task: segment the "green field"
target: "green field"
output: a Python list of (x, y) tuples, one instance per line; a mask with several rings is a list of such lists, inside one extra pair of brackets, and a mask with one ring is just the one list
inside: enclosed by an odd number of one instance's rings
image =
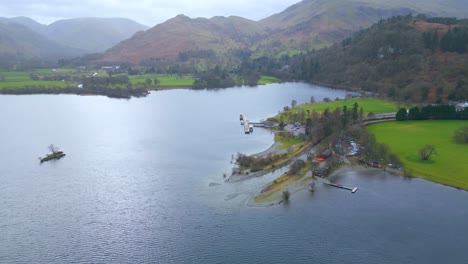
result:
[(310, 104), (310, 103), (298, 106), (293, 109), (298, 110), (307, 110), (311, 111), (323, 112), (328, 107), (331, 112), (338, 107), (338, 108), (342, 109), (345, 104), (347, 106), (348, 110), (352, 109), (355, 102), (358, 102), (359, 108), (363, 107), (364, 112), (369, 113), (375, 113), (398, 112), (398, 104), (394, 102), (373, 98), (352, 98), (350, 99), (342, 100), (338, 101), (326, 102), (318, 102)]
[[(468, 145), (464, 145), (456, 144), (453, 139), (454, 132), (457, 128), (468, 125), (468, 121), (452, 121), (443, 120), (439, 121), (415, 121), (393, 122), (383, 123), (369, 126), (369, 131), (374, 134), (379, 142), (385, 143), (390, 146), (391, 151), (398, 155), (403, 162), (406, 170), (411, 172), (415, 176), (421, 177), (431, 181), (468, 190)], [(418, 151), (426, 144), (430, 144), (434, 145), (438, 154), (434, 156), (428, 161), (423, 161), (419, 158)]]
[(52, 88), (72, 86), (77, 85), (77, 83), (72, 84), (67, 82), (57, 81), (52, 81), (34, 80), (31, 78), (31, 74), (46, 75), (69, 74), (90, 75), (95, 72), (98, 72), (101, 76), (105, 76), (108, 74), (104, 71), (100, 70), (88, 70), (66, 69), (57, 69), (54, 71), (51, 69), (35, 69), (37, 70), (23, 71), (0, 71), (0, 90), (5, 89), (20, 89), (33, 86), (38, 87), (50, 87)]
[[(54, 70), (50, 69), (36, 69), (38, 70), (22, 71), (0, 71), (0, 90), (5, 89), (19, 89), (32, 86), (39, 87), (60, 87), (75, 86), (79, 83), (71, 83), (59, 81), (52, 81), (32, 80), (31, 75), (36, 74), (46, 76), (46, 75), (69, 74), (76, 76), (90, 76), (97, 72), (99, 77), (108, 76), (107, 72), (102, 70), (95, 70), (91, 69), (87, 70), (77, 69), (58, 69)], [(141, 86), (146, 86), (147, 78), (152, 80), (151, 86), (154, 86), (154, 81), (156, 78), (159, 82), (158, 86), (165, 87), (192, 87), (194, 79), (192, 75), (180, 75), (158, 74), (147, 74), (143, 75), (129, 75), (129, 81), (134, 87)], [(120, 88), (117, 84), (114, 88)]]
[(262, 75), (258, 81), (258, 85), (263, 85), (273, 83), (278, 83), (280, 80), (279, 79), (275, 77)]
[(151, 79), (154, 85), (154, 79), (157, 79), (159, 82), (158, 86), (169, 87), (185, 87), (193, 85), (194, 80), (192, 75), (181, 75), (159, 74), (145, 74), (143, 75), (129, 75), (129, 79), (132, 85), (145, 84), (147, 79)]

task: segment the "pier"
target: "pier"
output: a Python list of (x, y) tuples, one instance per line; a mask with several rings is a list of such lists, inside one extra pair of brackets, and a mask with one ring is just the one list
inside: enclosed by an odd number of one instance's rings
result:
[(342, 189), (349, 190), (353, 193), (355, 193), (358, 189), (358, 187), (353, 187), (355, 188), (347, 187), (339, 184), (328, 182), (330, 181), (324, 181), (324, 183), (330, 186), (331, 186)]
[[(244, 133), (247, 134), (251, 134), (249, 133), (253, 132), (254, 123), (249, 122), (248, 117), (242, 114), (240, 116), (241, 125), (243, 125), (244, 129)], [(259, 124), (257, 123), (256, 123), (254, 124)]]

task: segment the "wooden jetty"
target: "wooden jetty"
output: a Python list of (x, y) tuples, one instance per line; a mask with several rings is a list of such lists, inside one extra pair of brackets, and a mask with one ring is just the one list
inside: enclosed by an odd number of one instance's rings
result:
[(349, 190), (353, 193), (355, 193), (358, 189), (358, 187), (356, 187), (352, 188), (348, 187), (338, 184), (324, 181), (325, 184), (338, 188), (343, 189)]

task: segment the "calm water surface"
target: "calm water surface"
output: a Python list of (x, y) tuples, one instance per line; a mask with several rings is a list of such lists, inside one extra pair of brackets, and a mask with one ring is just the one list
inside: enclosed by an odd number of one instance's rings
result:
[[(458, 190), (417, 179), (407, 180), (379, 172), (357, 173), (351, 172), (340, 175), (335, 181), (347, 185), (360, 187), (356, 194), (320, 185), (315, 193), (303, 192), (294, 195), (290, 204), (263, 208), (249, 206), (252, 194), (282, 172), (240, 183), (225, 184), (222, 175), (231, 171), (230, 157), (237, 152), (252, 154), (268, 148), (273, 143), (273, 134), (257, 128), (252, 135), (244, 135), (238, 120), (239, 113), (245, 113), (251, 120), (259, 120), (275, 114), (294, 99), (301, 103), (308, 101), (311, 95), (316, 99), (344, 97), (346, 92), (298, 83), (286, 83), (249, 88), (243, 87), (209, 91), (179, 90), (156, 92), (143, 99), (117, 100), (101, 97), (83, 97), (62, 95), (0, 96), (0, 263), (296, 263), (468, 263), (468, 192)], [(52, 142), (68, 154), (64, 159), (39, 165), (38, 157), (48, 152), (47, 147)], [(222, 185), (209, 187), (211, 182)]]

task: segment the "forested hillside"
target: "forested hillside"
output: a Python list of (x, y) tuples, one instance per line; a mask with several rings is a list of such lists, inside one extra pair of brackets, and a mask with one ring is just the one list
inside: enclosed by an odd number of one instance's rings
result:
[(427, 18), (423, 16), (413, 17), (409, 15), (405, 16), (394, 17), (378, 22), (368, 29), (358, 32), (354, 36), (323, 50), (294, 57), (291, 62), (290, 71), (294, 78), (341, 87), (351, 87), (381, 94), (402, 101), (425, 102), (435, 102), (468, 99), (468, 21), (451, 18)]

